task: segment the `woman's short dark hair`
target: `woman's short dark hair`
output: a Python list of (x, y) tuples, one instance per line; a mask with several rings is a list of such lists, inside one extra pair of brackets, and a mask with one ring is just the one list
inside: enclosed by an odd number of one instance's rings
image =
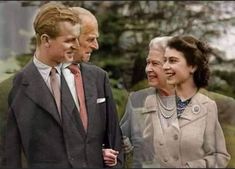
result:
[(175, 49), (178, 51), (182, 52), (186, 60), (187, 64), (193, 66), (197, 66), (197, 68), (193, 75), (193, 78), (195, 83), (198, 88), (207, 86), (208, 84), (210, 73), (208, 59), (209, 61), (209, 53), (211, 52), (211, 48), (207, 45), (201, 41), (192, 36), (188, 35), (186, 36), (176, 36), (169, 40), (167, 46), (167, 47)]

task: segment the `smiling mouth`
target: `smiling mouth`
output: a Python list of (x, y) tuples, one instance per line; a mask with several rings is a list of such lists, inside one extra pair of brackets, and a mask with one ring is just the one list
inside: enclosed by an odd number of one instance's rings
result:
[(167, 78), (170, 78), (174, 76), (176, 74), (174, 73), (166, 73)]
[(86, 55), (89, 56), (91, 55), (91, 52), (87, 52)]
[(148, 79), (152, 80), (153, 79), (157, 79), (158, 77), (154, 75), (148, 75), (148, 77), (147, 75)]

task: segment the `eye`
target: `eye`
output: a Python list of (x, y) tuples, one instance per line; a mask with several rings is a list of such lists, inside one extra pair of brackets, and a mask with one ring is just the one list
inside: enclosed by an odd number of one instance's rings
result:
[(95, 38), (90, 38), (86, 40), (90, 43), (91, 43), (95, 41), (97, 39)]
[(154, 67), (155, 66), (162, 66), (162, 63), (160, 61), (156, 61), (152, 63)]
[(178, 60), (174, 58), (170, 58), (169, 61), (169, 63), (176, 63), (177, 61)]
[(66, 43), (75, 42), (76, 40), (76, 38), (69, 38), (65, 40)]
[(167, 62), (167, 58), (165, 56), (163, 59), (164, 64), (165, 63)]

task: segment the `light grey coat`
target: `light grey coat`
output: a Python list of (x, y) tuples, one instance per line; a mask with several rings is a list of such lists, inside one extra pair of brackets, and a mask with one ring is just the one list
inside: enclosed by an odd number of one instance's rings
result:
[[(230, 156), (226, 149), (223, 132), (218, 121), (217, 110), (216, 103), (204, 95), (199, 93), (194, 96), (179, 120), (176, 116), (170, 117), (174, 119), (169, 127), (163, 131), (159, 116), (159, 110), (157, 102), (156, 92), (152, 87), (138, 92), (140, 94), (132, 94), (129, 99), (126, 112), (128, 115), (124, 116), (121, 122), (121, 127), (123, 134), (128, 136), (134, 146), (134, 157), (133, 167), (183, 167), (187, 166), (196, 168), (221, 167), (226, 167), (230, 158)], [(139, 106), (133, 105), (139, 102)], [(138, 101), (139, 99), (143, 99), (142, 102)], [(141, 103), (144, 106), (141, 108)]]
[[(143, 89), (136, 92), (134, 92), (130, 93), (126, 107), (125, 113), (122, 118), (120, 122), (120, 126), (123, 134), (123, 136), (127, 136), (130, 140), (132, 145), (134, 146), (133, 153), (133, 160), (132, 167), (135, 168), (140, 168), (144, 167), (153, 168), (159, 167), (159, 164), (154, 164), (153, 147), (150, 147), (146, 146), (143, 141), (143, 131), (145, 128), (145, 124), (144, 122), (147, 116), (149, 116), (147, 112), (148, 112), (144, 106), (145, 101), (147, 96), (151, 95), (156, 94), (156, 89), (151, 87), (149, 88)], [(154, 144), (149, 144), (149, 146), (151, 146)]]

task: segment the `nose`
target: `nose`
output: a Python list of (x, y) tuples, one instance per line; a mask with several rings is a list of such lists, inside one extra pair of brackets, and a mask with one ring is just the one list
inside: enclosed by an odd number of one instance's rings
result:
[(147, 73), (151, 71), (152, 70), (151, 65), (152, 64), (147, 64), (145, 68), (145, 72)]
[(72, 44), (71, 48), (74, 49), (78, 49), (78, 48), (80, 45), (78, 39), (76, 38), (72, 43)]
[(75, 42), (76, 50), (80, 45), (78, 38), (76, 38)]
[(95, 39), (91, 46), (93, 49), (98, 50), (99, 49), (99, 45), (97, 39)]
[(165, 70), (169, 69), (169, 65), (168, 61), (165, 61), (162, 68)]

